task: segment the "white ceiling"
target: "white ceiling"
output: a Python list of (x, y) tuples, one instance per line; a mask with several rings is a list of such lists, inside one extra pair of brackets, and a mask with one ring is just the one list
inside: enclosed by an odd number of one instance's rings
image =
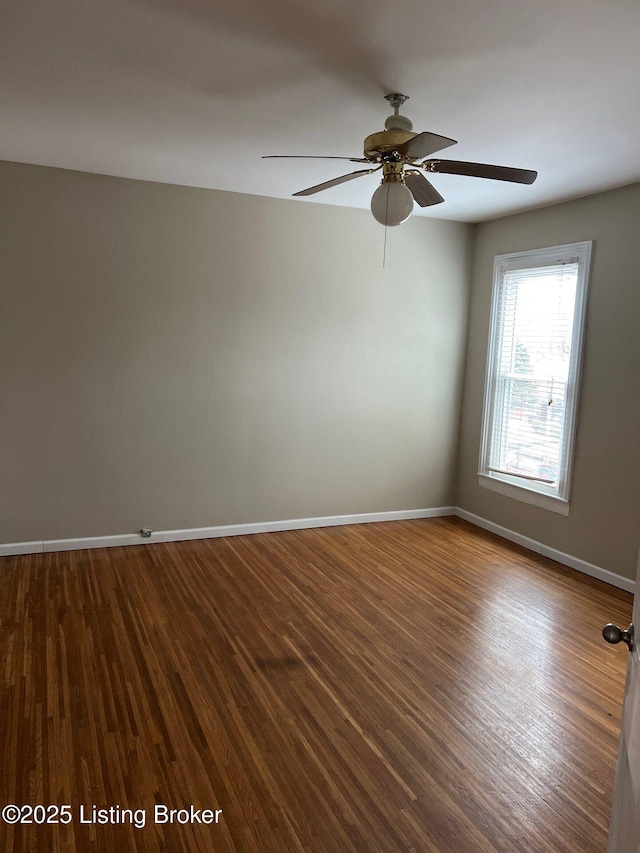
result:
[[(540, 178), (530, 187), (457, 176), (434, 175), (431, 180), (447, 201), (422, 214), (472, 222), (640, 181), (640, 0), (346, 0), (4, 0), (0, 13), (0, 158), (121, 176), (280, 197), (361, 167), (329, 161), (261, 160), (261, 154), (317, 154), (361, 156), (363, 137), (381, 129), (390, 110), (382, 95), (395, 90), (411, 96), (404, 110), (418, 131), (427, 130), (460, 140), (443, 157), (536, 169)], [(367, 176), (296, 203), (323, 203), (367, 207), (378, 176)]]

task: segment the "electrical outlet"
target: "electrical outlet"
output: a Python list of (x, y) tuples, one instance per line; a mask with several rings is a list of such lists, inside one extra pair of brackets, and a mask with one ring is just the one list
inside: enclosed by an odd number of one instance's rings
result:
[(152, 529), (147, 529), (143, 528), (140, 530), (140, 534), (142, 538), (151, 538), (152, 533)]

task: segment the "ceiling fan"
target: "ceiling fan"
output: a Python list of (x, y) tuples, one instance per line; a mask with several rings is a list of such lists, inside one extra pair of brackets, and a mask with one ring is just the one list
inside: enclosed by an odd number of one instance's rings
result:
[(367, 136), (364, 142), (364, 158), (304, 155), (267, 155), (262, 159), (279, 158), (334, 159), (370, 164), (372, 168), (358, 170), (297, 192), (293, 196), (308, 196), (362, 176), (382, 170), (382, 180), (371, 201), (371, 208), (374, 218), (383, 225), (394, 226), (406, 221), (411, 214), (414, 200), (421, 208), (441, 203), (445, 200), (420, 171), (478, 177), (531, 185), (537, 177), (536, 171), (454, 160), (422, 159), (455, 144), (456, 140), (430, 132), (414, 133), (412, 122), (405, 116), (399, 114), (400, 107), (409, 99), (405, 94), (393, 93), (384, 96), (395, 112), (385, 120), (385, 130)]

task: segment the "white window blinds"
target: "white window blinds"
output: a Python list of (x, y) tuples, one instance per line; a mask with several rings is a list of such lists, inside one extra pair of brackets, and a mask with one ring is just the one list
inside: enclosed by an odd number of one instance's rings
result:
[(501, 257), (496, 265), (492, 336), (488, 369), (488, 394), (485, 403), (485, 435), (480, 472), (529, 489), (566, 498), (567, 491), (581, 327), (582, 292), (584, 284), (584, 267), (578, 254), (569, 255), (566, 251), (559, 258), (535, 257), (535, 253)]

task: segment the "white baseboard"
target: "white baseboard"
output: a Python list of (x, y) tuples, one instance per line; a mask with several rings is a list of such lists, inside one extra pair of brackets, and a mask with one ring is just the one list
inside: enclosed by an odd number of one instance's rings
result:
[(281, 531), (399, 520), (439, 517), (455, 515), (537, 553), (622, 589), (633, 593), (636, 589), (634, 581), (552, 548), (458, 507), (439, 507), (433, 508), (286, 520), (162, 531), (154, 531), (150, 538), (142, 538), (139, 533), (105, 536), (0, 544), (0, 557), (25, 554), (150, 544), (160, 542), (169, 542), (243, 535)]
[(460, 508), (455, 507), (455, 515), (466, 520), (475, 525), (487, 530), (543, 556), (551, 559), (631, 593), (635, 593), (635, 581), (607, 570), (578, 558), (547, 546), (543, 544)]
[(0, 556), (124, 546), (152, 544), (152, 543), (223, 537), (290, 530), (411, 519), (450, 516), (455, 514), (455, 507), (438, 507), (424, 509), (381, 512), (276, 521), (163, 531), (154, 531), (150, 538), (142, 538), (139, 533), (94, 537), (37, 541), (0, 545)]
[(14, 543), (0, 544), (0, 557), (24, 554), (39, 553), (43, 552), (43, 542), (39, 541), (32, 541), (30, 542)]

